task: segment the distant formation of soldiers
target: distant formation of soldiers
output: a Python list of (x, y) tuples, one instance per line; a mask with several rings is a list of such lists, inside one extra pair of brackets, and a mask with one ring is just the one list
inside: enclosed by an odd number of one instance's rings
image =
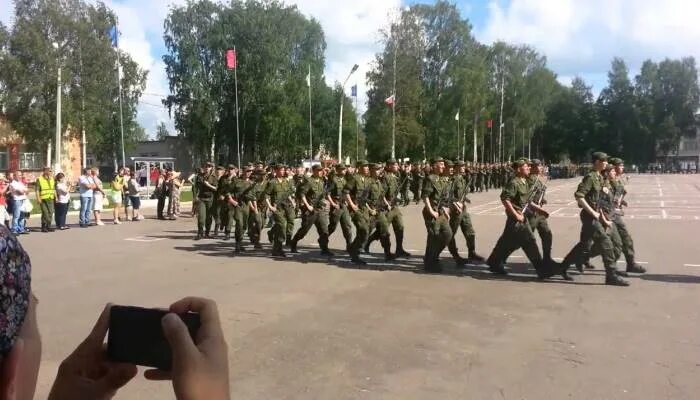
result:
[[(249, 164), (240, 170), (234, 165), (216, 167), (211, 163), (204, 164), (193, 180), (193, 208), (197, 222), (196, 240), (215, 237), (223, 232), (223, 240), (235, 239), (234, 254), (245, 251), (243, 240), (246, 233), (254, 248), (261, 249), (262, 229), (269, 227), (267, 238), (272, 245), (271, 256), (282, 258), (298, 252), (297, 245), (312, 228), (316, 229), (321, 254), (328, 257), (335, 256), (328, 246), (330, 237), (340, 225), (350, 259), (355, 265), (366, 265), (361, 253), (367, 253), (373, 241), (379, 241), (387, 261), (411, 256), (403, 247), (404, 233), (402, 206), (422, 202), (427, 241), (423, 261), (425, 272), (442, 272), (440, 254), (446, 247), (458, 267), (485, 262), (494, 274), (507, 274), (504, 263), (513, 251), (522, 248), (542, 280), (558, 275), (570, 281), (567, 269), (572, 263), (582, 272), (591, 257), (601, 254), (607, 272), (606, 283), (613, 285), (626, 285), (614, 264), (623, 252), (628, 260), (627, 272), (645, 272), (634, 260), (632, 240), (621, 218), (625, 188), (617, 177), (622, 171), (610, 173), (605, 154), (595, 153), (592, 171), (585, 176), (575, 196), (582, 210), (582, 226), (581, 240), (560, 264), (551, 259), (552, 234), (547, 223), (548, 213), (544, 210), (546, 186), (546, 166), (537, 160), (520, 159), (511, 164), (472, 163), (435, 158), (429, 163), (402, 164), (391, 158), (384, 164), (359, 161), (353, 166), (338, 164), (330, 166), (314, 165), (308, 175), (306, 168), (258, 162)], [(476, 252), (476, 234), (468, 212), (469, 194), (501, 188), (501, 198), (507, 217), (504, 231), (487, 260)], [(456, 236), (461, 229), (468, 251), (466, 259), (459, 254)], [(583, 172), (579, 167), (555, 172), (567, 176)], [(301, 217), (301, 227), (294, 233), (294, 220)], [(534, 235), (539, 233), (542, 243), (541, 255)], [(390, 230), (394, 233), (395, 246), (392, 250)]]

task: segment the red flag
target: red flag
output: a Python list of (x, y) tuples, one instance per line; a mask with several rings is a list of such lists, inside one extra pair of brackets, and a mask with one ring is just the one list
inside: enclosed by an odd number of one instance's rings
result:
[(490, 119), (486, 121), (486, 124), (487, 128), (492, 128), (493, 126), (493, 121), (494, 120)]
[(383, 102), (389, 106), (393, 107), (395, 104), (395, 95), (393, 95), (389, 97)]
[(236, 51), (233, 49), (228, 49), (226, 52), (226, 59), (227, 69), (232, 70), (237, 68), (237, 58)]

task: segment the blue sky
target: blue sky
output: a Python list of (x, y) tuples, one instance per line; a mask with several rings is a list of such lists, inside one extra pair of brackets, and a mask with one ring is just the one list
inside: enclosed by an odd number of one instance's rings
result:
[[(700, 56), (700, 1), (694, 0), (457, 0), (456, 4), (464, 17), (470, 19), (475, 37), (483, 43), (491, 43), (497, 40), (530, 45), (547, 56), (549, 67), (557, 73), (559, 81), (567, 85), (574, 76), (582, 76), (597, 93), (605, 86), (611, 59), (618, 55), (627, 61), (631, 74), (635, 74), (645, 59), (661, 60), (665, 57)], [(290, 4), (296, 4), (303, 14), (319, 19), (326, 35), (327, 45), (325, 78), (329, 84), (343, 79), (353, 64), (358, 63), (360, 67), (347, 86), (358, 84), (362, 104), (366, 87), (364, 78), (379, 47), (377, 30), (386, 26), (401, 7), (417, 3), (433, 3), (429, 0), (285, 0)], [(172, 123), (160, 102), (161, 96), (169, 93), (163, 66), (162, 20), (167, 15), (169, 4), (183, 4), (186, 0), (105, 0), (106, 4), (115, 10), (120, 19), (121, 45), (144, 68), (150, 70), (147, 89), (139, 109), (139, 120), (149, 134), (153, 134), (158, 123), (162, 121), (172, 128)], [(11, 0), (0, 0), (0, 20), (7, 24), (12, 13)]]

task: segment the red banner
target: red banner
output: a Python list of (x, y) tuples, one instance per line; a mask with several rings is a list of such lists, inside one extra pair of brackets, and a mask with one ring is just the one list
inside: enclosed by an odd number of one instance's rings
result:
[(230, 71), (237, 68), (237, 62), (236, 51), (233, 49), (228, 49), (226, 52), (226, 61), (227, 67)]
[(486, 121), (486, 124), (487, 128), (492, 128), (493, 126), (493, 121), (494, 120), (490, 119)]

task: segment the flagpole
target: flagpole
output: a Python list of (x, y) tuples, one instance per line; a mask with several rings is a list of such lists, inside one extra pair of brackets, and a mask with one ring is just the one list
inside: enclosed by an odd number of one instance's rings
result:
[(459, 117), (459, 109), (458, 112), (456, 116), (457, 124), (457, 158), (459, 158), (459, 152), (460, 154), (459, 148), (460, 140)]
[(239, 109), (238, 100), (237, 77), (237, 55), (235, 45), (233, 49), (236, 59), (234, 71), (235, 98), (236, 116), (236, 128), (237, 150), (237, 164), (240, 171), (241, 165), (240, 141), (239, 124)]
[(311, 82), (310, 67), (309, 63), (308, 70), (307, 81), (309, 101), (309, 160), (312, 160), (314, 158), (313, 153), (312, 129), (312, 116), (311, 93)]
[(394, 95), (392, 106), (392, 139), (391, 158), (395, 158), (395, 135), (396, 121), (395, 116), (396, 94), (396, 75), (397, 53), (397, 42), (395, 38), (394, 45), (393, 70), (393, 97)]
[[(359, 115), (360, 114), (356, 114), (356, 161), (359, 160)], [(358, 103), (357, 86), (357, 82), (355, 85), (355, 109), (356, 113), (358, 113)]]

